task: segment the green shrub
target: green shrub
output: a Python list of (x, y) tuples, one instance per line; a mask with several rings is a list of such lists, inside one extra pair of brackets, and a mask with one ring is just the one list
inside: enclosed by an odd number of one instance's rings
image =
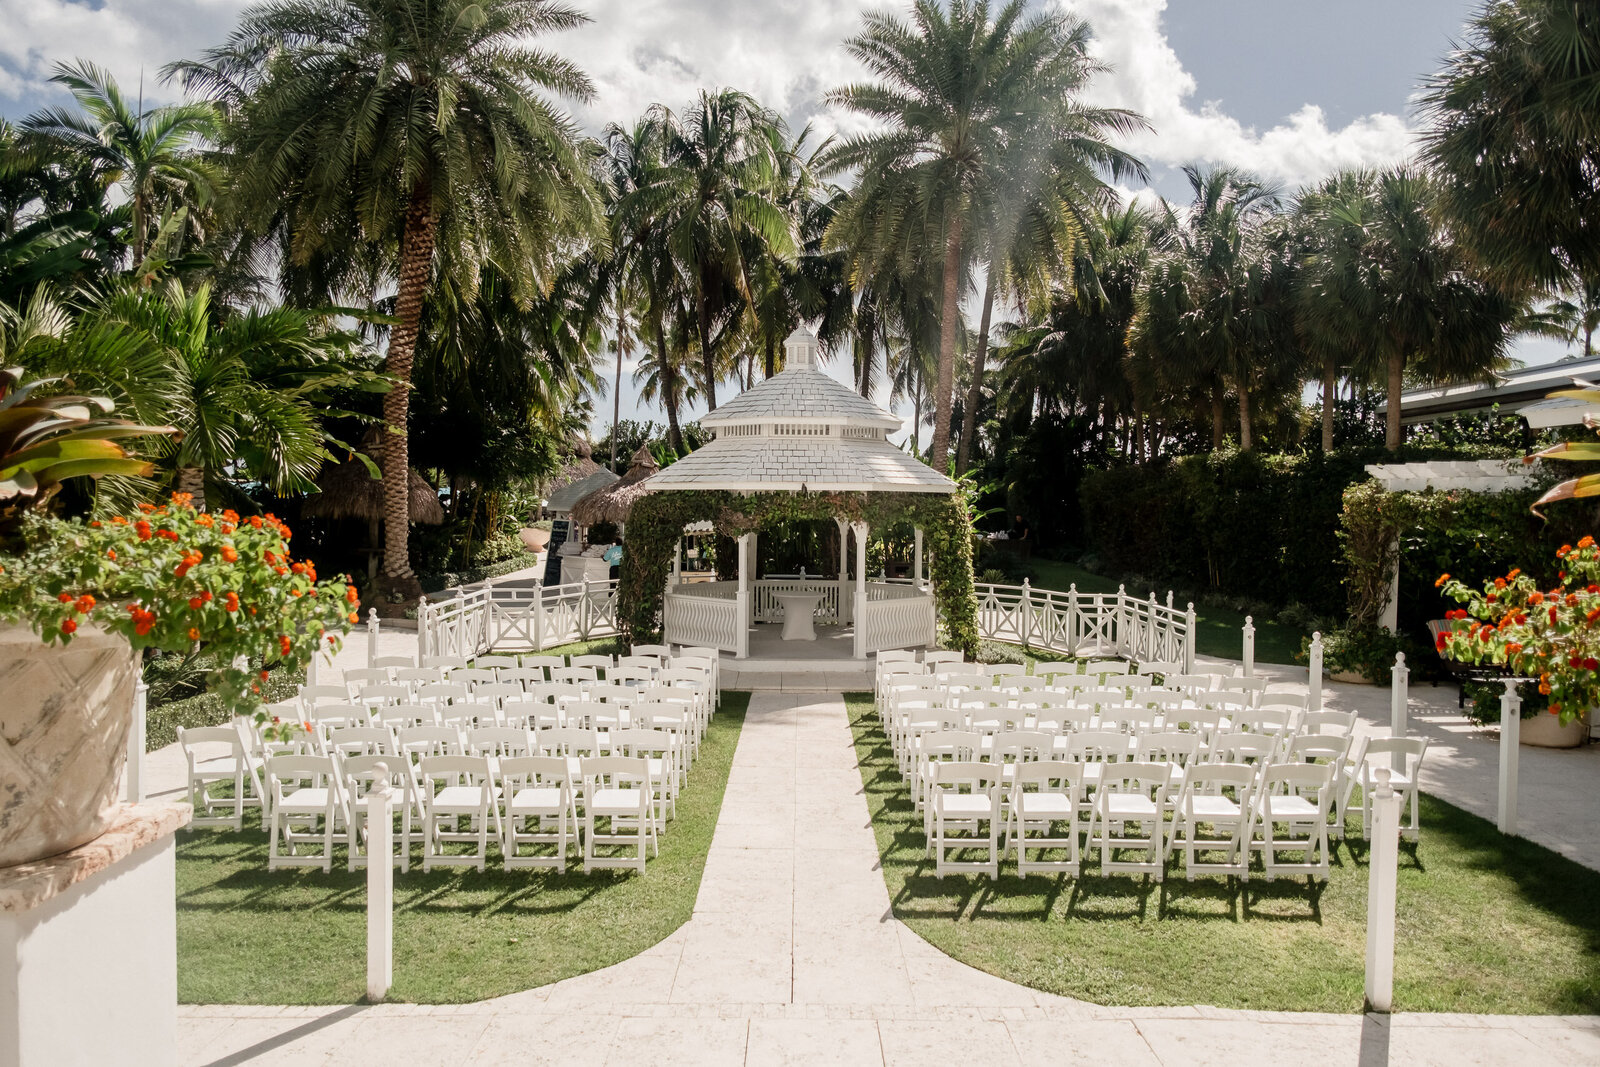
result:
[[(147, 708), (145, 751), (154, 751), (177, 741), (177, 727), (188, 729), (226, 724), (234, 715), (234, 707), (216, 693), (205, 692)], [(273, 670), (262, 684), (262, 699), (269, 703), (293, 698), (305, 679), (304, 673)]]
[[(1414, 676), (1419, 669), (1427, 669), (1431, 664), (1427, 657), (1432, 652), (1403, 634), (1397, 634), (1376, 626), (1352, 625), (1323, 634), (1323, 666), (1326, 674), (1349, 673), (1359, 675), (1375, 685), (1386, 686), (1391, 684), (1396, 655), (1403, 652)], [(1309, 657), (1309, 639), (1304, 640), (1299, 658), (1303, 661)]]
[[(1501, 699), (1504, 693), (1504, 685), (1496, 682), (1468, 682), (1463, 683), (1463, 690), (1467, 700), (1464, 711), (1466, 717), (1479, 725), (1499, 724), (1501, 717)], [(1549, 698), (1539, 693), (1536, 682), (1526, 681), (1516, 688), (1521, 699), (1520, 718), (1526, 720), (1549, 711)]]

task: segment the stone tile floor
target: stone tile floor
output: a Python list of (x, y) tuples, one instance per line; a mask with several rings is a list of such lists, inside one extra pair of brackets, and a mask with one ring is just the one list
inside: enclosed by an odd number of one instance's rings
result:
[(1600, 1018), (1410, 1015), (1383, 1017), (1228, 1011), (1204, 1007), (1108, 1008), (1044, 994), (1000, 980), (947, 958), (891, 917), (841, 697), (762, 693), (752, 698), (693, 918), (661, 944), (614, 967), (504, 998), (458, 1006), (377, 1005), (306, 1008), (181, 1006), (181, 1062), (188, 1064), (325, 1064), (361, 1060), (440, 1064), (794, 1064), (1059, 1063), (1090, 1058), (1113, 1064), (1283, 1063), (1312, 1058), (1325, 1065), (1600, 1062)]

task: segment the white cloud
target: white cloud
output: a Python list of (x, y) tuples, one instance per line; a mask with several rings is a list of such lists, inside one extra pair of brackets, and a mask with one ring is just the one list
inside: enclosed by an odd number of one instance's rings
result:
[[(1414, 133), (1399, 116), (1385, 113), (1366, 115), (1338, 129), (1330, 129), (1321, 106), (1303, 102), (1280, 124), (1264, 131), (1247, 127), (1211, 103), (1193, 101), (1197, 85), (1163, 35), (1160, 22), (1167, 0), (1082, 0), (1072, 8), (1088, 20), (1096, 33), (1095, 54), (1115, 69), (1092, 90), (1097, 103), (1130, 108), (1144, 115), (1154, 130), (1131, 139), (1127, 147), (1151, 164), (1174, 166), (1190, 162), (1218, 163), (1244, 168), (1293, 188), (1344, 167), (1385, 165), (1403, 159), (1411, 152)], [(1293, 100), (1294, 86), (1283, 87), (1286, 104)]]

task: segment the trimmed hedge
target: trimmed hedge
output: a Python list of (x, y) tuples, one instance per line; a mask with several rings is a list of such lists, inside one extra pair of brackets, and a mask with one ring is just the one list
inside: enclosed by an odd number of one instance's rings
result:
[(1191, 590), (1207, 590), (1282, 606), (1299, 603), (1321, 616), (1340, 617), (1346, 613), (1345, 566), (1339, 538), (1345, 489), (1368, 478), (1364, 468), (1371, 463), (1512, 456), (1507, 450), (1411, 448), (1396, 453), (1379, 448), (1300, 455), (1266, 455), (1225, 450), (1145, 467), (1123, 466), (1087, 474), (1080, 495), (1086, 540), (1102, 572), (1113, 576), (1134, 575)]
[[(146, 752), (154, 751), (176, 742), (178, 726), (189, 729), (227, 724), (233, 716), (233, 708), (216, 693), (207, 692), (149, 708), (146, 715)], [(293, 698), (306, 677), (303, 672), (271, 671), (262, 686), (263, 699), (269, 703)]]

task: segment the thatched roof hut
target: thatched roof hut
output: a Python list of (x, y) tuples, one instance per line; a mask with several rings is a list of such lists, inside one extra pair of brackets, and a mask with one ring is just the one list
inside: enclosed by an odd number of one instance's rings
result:
[[(317, 480), (320, 492), (306, 499), (301, 510), (304, 516), (337, 519), (355, 519), (375, 524), (383, 520), (384, 506), (382, 482), (372, 478), (364, 464), (354, 459), (325, 467)], [(409, 473), (409, 504), (411, 521), (420, 524), (441, 524), (445, 516), (436, 490), (412, 469)]]
[(544, 496), (552, 498), (565, 489), (607, 469), (592, 459), (592, 447), (586, 439), (576, 435), (571, 442), (572, 456), (544, 488)]
[(577, 525), (586, 527), (605, 521), (620, 524), (625, 522), (634, 502), (651, 491), (647, 480), (662, 468), (647, 447), (641, 446), (632, 458), (628, 472), (615, 482), (592, 492), (581, 499), (572, 509), (572, 518)]

